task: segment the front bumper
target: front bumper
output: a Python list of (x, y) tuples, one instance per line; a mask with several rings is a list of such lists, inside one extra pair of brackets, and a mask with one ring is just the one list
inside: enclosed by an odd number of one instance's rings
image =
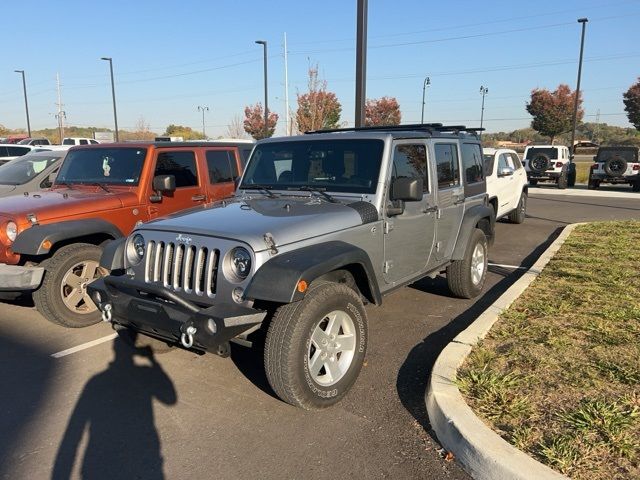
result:
[[(266, 316), (267, 312), (231, 303), (223, 303), (206, 308), (202, 308), (187, 300), (181, 298), (173, 292), (160, 286), (149, 284), (123, 276), (108, 276), (88, 284), (87, 290), (100, 310), (104, 311), (110, 304), (111, 321), (147, 335), (190, 348), (218, 353), (224, 351), (230, 340), (260, 324)], [(182, 339), (190, 336), (192, 346), (187, 347)]]
[(33, 267), (10, 265), (0, 263), (0, 291), (27, 291), (37, 289), (40, 285), (45, 271), (43, 267)]

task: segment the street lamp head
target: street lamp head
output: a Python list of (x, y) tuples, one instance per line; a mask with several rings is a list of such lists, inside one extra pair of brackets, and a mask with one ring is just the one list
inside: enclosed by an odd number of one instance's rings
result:
[(101, 60), (110, 61), (112, 61), (112, 58), (110, 57), (101, 57)]
[(579, 24), (580, 23), (586, 23), (588, 22), (588, 18), (584, 17), (585, 18), (580, 18), (577, 20)]
[(258, 40), (254, 42), (257, 44), (266, 45), (267, 43), (266, 41), (262, 40)]
[(15, 73), (19, 73), (23, 74), (24, 72), (24, 70), (14, 70)]

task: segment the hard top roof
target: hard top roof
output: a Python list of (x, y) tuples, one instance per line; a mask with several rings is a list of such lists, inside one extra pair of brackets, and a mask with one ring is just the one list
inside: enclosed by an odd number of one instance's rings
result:
[(72, 147), (73, 150), (88, 148), (107, 148), (144, 147), (151, 146), (157, 148), (193, 147), (234, 147), (249, 146), (253, 147), (254, 142), (249, 142), (245, 140), (240, 140), (238, 141), (185, 141), (180, 142), (170, 141), (128, 141), (116, 143), (105, 143), (86, 145), (77, 145)]

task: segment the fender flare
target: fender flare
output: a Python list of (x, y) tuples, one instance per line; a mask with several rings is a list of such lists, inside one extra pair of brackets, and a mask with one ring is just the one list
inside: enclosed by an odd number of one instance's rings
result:
[(483, 230), (487, 238), (489, 245), (493, 244), (495, 225), (495, 216), (492, 207), (484, 205), (475, 205), (465, 212), (460, 231), (452, 256), (452, 260), (463, 260), (471, 233), (482, 220), (488, 221)]
[(112, 241), (107, 244), (104, 249), (100, 259), (100, 266), (111, 272), (124, 269), (124, 257), (127, 238), (123, 237)]
[[(105, 234), (114, 239), (121, 238), (125, 235), (113, 224), (101, 219), (87, 219), (85, 220), (79, 220), (65, 221), (42, 225), (35, 225), (19, 234), (16, 239), (12, 247), (13, 251), (20, 254), (33, 255), (47, 255), (56, 244), (65, 241), (97, 234)], [(42, 244), (48, 240), (51, 244), (48, 249)]]
[(330, 272), (340, 269), (345, 269), (352, 273), (361, 292), (371, 303), (381, 304), (381, 296), (377, 283), (372, 263), (367, 253), (359, 247), (340, 241), (331, 241), (306, 247), (279, 255), (269, 260), (257, 270), (245, 292), (245, 297), (249, 299), (266, 301), (284, 304), (302, 300), (305, 292), (300, 292), (297, 288), (299, 282), (303, 280), (309, 284), (314, 280)]

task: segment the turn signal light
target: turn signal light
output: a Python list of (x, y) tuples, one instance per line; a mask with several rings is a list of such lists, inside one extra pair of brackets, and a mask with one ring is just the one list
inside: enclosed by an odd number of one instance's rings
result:
[(307, 282), (303, 280), (300, 280), (297, 285), (297, 289), (300, 293), (304, 293), (307, 290), (308, 286)]
[(633, 164), (632, 170), (635, 171), (636, 171), (640, 170), (640, 164), (635, 164), (634, 166)]
[(563, 165), (563, 163), (561, 162), (557, 162), (556, 164), (556, 168), (561, 168)]
[(43, 249), (48, 250), (52, 247), (52, 242), (49, 240), (44, 240), (41, 245)]

